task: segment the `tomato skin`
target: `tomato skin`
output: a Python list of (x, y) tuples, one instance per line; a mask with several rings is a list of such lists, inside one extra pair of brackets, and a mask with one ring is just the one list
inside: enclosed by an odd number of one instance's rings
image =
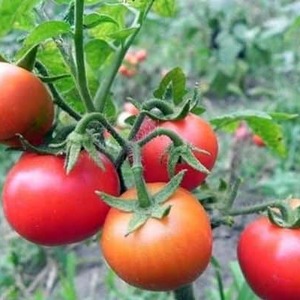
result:
[[(148, 290), (163, 291), (172, 290), (194, 281), (206, 268), (210, 260), (212, 251), (212, 233), (210, 223), (207, 215), (203, 207), (191, 193), (181, 188), (179, 188), (163, 205), (171, 205), (171, 210), (168, 216), (160, 220), (152, 218), (147, 221), (144, 225), (132, 233), (126, 236), (129, 221), (133, 214), (128, 213), (112, 208), (109, 212), (104, 225), (100, 242), (103, 255), (109, 265), (118, 275), (122, 279), (131, 285)], [(160, 190), (166, 183), (152, 183), (147, 185), (149, 191), (152, 194)], [(130, 189), (124, 193), (121, 197), (129, 200), (136, 197), (136, 189)]]
[(54, 106), (49, 93), (47, 89), (39, 78), (32, 73), (22, 68), (8, 63), (0, 62), (0, 110), (1, 114), (0, 125), (0, 142), (12, 146), (20, 146), (19, 139), (15, 136), (18, 133), (23, 135), (29, 142), (36, 145), (41, 143), (45, 134), (49, 131), (52, 125), (54, 116)]
[(258, 135), (254, 134), (252, 137), (252, 140), (255, 145), (259, 147), (264, 147), (266, 146), (264, 140)]
[(281, 228), (272, 224), (267, 217), (260, 217), (248, 225), (241, 235), (239, 240), (237, 252), (239, 263), (246, 279), (250, 286), (257, 295), (263, 299), (272, 300), (295, 300), (300, 299), (300, 279), (299, 275), (300, 263), (300, 229), (293, 229)]
[[(216, 160), (218, 152), (218, 144), (216, 136), (213, 130), (209, 124), (201, 118), (195, 115), (190, 113), (183, 119), (176, 121), (167, 121), (159, 123), (157, 127), (168, 129), (173, 131), (179, 135), (183, 139), (190, 144), (200, 149), (208, 151), (210, 155), (201, 153), (197, 151), (193, 152), (197, 159), (209, 170), (211, 170)], [(147, 143), (142, 149), (142, 163), (144, 167), (144, 175), (146, 182), (168, 182), (170, 179), (167, 168), (168, 154), (167, 154), (169, 145), (171, 144), (171, 140), (166, 136), (159, 136)], [(180, 172), (181, 170), (186, 169), (187, 171), (184, 176), (181, 186), (189, 190), (194, 189), (204, 181), (207, 175), (194, 169), (186, 163), (178, 163), (176, 167), (176, 173)]]
[(105, 172), (95, 164), (87, 152), (83, 151), (80, 155), (77, 163), (72, 171), (67, 176), (64, 169), (64, 157), (60, 156), (44, 155), (25, 153), (9, 172), (4, 185), (3, 194), (3, 207), (5, 216), (13, 229), (26, 239), (34, 243), (51, 246), (73, 243), (86, 239), (96, 233), (103, 224), (109, 208), (94, 192), (98, 190), (114, 195), (119, 195), (119, 181), (117, 173), (111, 161), (103, 155), (99, 154), (105, 167)]

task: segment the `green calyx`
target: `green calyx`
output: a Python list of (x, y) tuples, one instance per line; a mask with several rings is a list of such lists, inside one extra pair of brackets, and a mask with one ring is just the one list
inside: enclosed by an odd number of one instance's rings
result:
[(272, 224), (284, 228), (295, 229), (299, 229), (300, 227), (300, 207), (292, 208), (288, 201), (284, 201), (281, 203), (279, 203), (271, 207), (268, 207), (267, 212), (268, 217)]
[(127, 236), (142, 226), (146, 223), (148, 219), (153, 218), (158, 219), (162, 219), (170, 213), (171, 209), (171, 205), (165, 205), (165, 202), (172, 196), (179, 186), (183, 178), (185, 171), (182, 171), (172, 178), (170, 182), (165, 185), (160, 191), (153, 195), (149, 195), (150, 199), (146, 208), (143, 204), (145, 199), (138, 198), (136, 199), (122, 199), (122, 197), (114, 197), (105, 193), (101, 192), (96, 192), (102, 199), (105, 202), (110, 206), (125, 212), (133, 214), (128, 225), (126, 236)]

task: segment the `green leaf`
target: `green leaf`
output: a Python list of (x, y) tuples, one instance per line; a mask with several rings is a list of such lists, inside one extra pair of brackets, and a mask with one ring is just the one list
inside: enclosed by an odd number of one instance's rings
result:
[(0, 14), (1, 18), (0, 25), (0, 37), (6, 35), (11, 29), (15, 28), (24, 29), (28, 29), (34, 26), (34, 22), (33, 7), (38, 4), (42, 0), (13, 0), (15, 1), (7, 0), (0, 0)]
[(85, 46), (85, 48), (86, 58), (89, 65), (94, 71), (99, 70), (99, 69), (106, 61), (109, 57), (112, 52), (113, 54), (113, 50), (111, 47), (105, 40), (93, 39), (88, 42)]
[(47, 40), (48, 39), (59, 36), (59, 35), (64, 34), (71, 33), (71, 28), (69, 24), (65, 22), (61, 21), (53, 20), (54, 21), (49, 21), (42, 23), (38, 26), (33, 29), (26, 38), (24, 42), (23, 48), (20, 50), (20, 54), (25, 52), (33, 46), (43, 42)]
[(268, 147), (269, 148), (277, 154), (282, 157), (286, 156), (287, 152), (286, 146), (285, 145), (283, 141), (283, 131), (281, 126), (276, 123), (272, 120), (264, 119), (251, 118), (251, 119), (246, 120), (249, 126), (255, 134), (259, 135), (263, 140)]
[[(285, 145), (283, 141), (283, 131), (280, 125), (276, 123), (270, 114), (261, 111), (249, 110), (245, 110), (228, 114), (215, 118), (209, 121), (214, 125), (216, 130), (223, 127), (227, 127), (231, 125), (235, 125), (242, 120), (246, 121), (248, 125), (254, 133), (260, 136), (264, 141), (270, 150), (274, 151), (278, 155), (284, 157), (287, 153)], [(283, 115), (280, 116), (283, 117)]]
[(154, 0), (153, 11), (156, 13), (161, 16), (166, 17), (173, 17), (176, 11), (175, 2), (175, 0), (156, 0), (155, 2)]
[(105, 171), (105, 167), (99, 155), (99, 153), (94, 143), (92, 138), (84, 140), (82, 144), (83, 148), (87, 151), (92, 159), (96, 164), (96, 165), (104, 171)]
[(168, 72), (164, 77), (160, 83), (158, 88), (154, 92), (154, 96), (159, 99), (166, 99), (170, 98), (175, 102), (173, 103), (178, 104), (183, 100), (183, 96), (187, 93), (186, 88), (186, 79), (185, 75), (181, 69), (177, 67)]
[(180, 185), (184, 176), (186, 170), (182, 170), (177, 174), (165, 185), (163, 189), (158, 192), (154, 195), (153, 194), (154, 201), (155, 203), (160, 204), (168, 200), (174, 193)]
[(230, 124), (238, 122), (242, 120), (247, 120), (251, 118), (264, 119), (268, 120), (272, 120), (272, 117), (268, 114), (264, 112), (260, 111), (252, 110), (244, 110), (242, 111), (238, 111), (233, 113), (227, 114), (211, 119), (210, 121), (215, 127), (217, 129), (224, 127)]
[(103, 24), (104, 23), (113, 23), (117, 25), (117, 26), (119, 25), (117, 21), (109, 15), (93, 12), (91, 14), (84, 16), (84, 26), (89, 29), (97, 26), (101, 24), (102, 26)]
[(135, 26), (137, 27), (126, 28), (118, 31), (116, 31), (110, 34), (108, 34), (108, 37), (113, 39), (119, 41), (123, 42), (125, 40), (131, 35), (138, 29), (139, 29), (139, 26)]
[(166, 207), (165, 207), (158, 205), (158, 206), (153, 208), (151, 213), (151, 217), (158, 219), (161, 219), (165, 217), (170, 213), (172, 206), (170, 205)]
[(117, 208), (118, 209), (122, 211), (129, 212), (133, 212), (137, 206), (137, 203), (138, 201), (134, 199), (129, 200), (127, 199), (123, 199), (119, 197), (115, 197), (100, 191), (96, 191), (96, 194), (107, 204), (111, 207)]

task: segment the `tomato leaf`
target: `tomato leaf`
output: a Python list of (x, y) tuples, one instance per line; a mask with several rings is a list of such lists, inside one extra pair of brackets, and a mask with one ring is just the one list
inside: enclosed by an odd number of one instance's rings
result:
[(51, 20), (53, 21), (47, 21), (43, 23), (42, 23), (33, 29), (26, 38), (24, 42), (24, 44), (18, 55), (19, 56), (26, 52), (29, 49), (35, 45), (39, 44), (50, 38), (56, 37), (62, 34), (69, 34), (73, 31), (71, 31), (71, 26), (67, 22), (55, 20)]
[(104, 40), (96, 39), (91, 39), (85, 46), (86, 59), (90, 67), (95, 71), (99, 70), (99, 69), (106, 61), (109, 57), (114, 51), (108, 43)]
[(173, 17), (176, 11), (175, 2), (175, 0), (156, 0), (155, 2), (154, 0), (153, 11), (156, 13), (161, 16), (166, 17)]
[(218, 117), (209, 121), (214, 125), (215, 125), (215, 129), (235, 127), (242, 120), (246, 121), (248, 125), (254, 133), (260, 136), (269, 148), (273, 151), (278, 155), (284, 157), (287, 151), (285, 145), (283, 141), (283, 132), (281, 126), (276, 122), (276, 118), (283, 118), (283, 115), (278, 115), (274, 114), (275, 118), (272, 117), (272, 115), (264, 112), (252, 110), (246, 110), (244, 111), (236, 112)]
[(165, 217), (170, 213), (172, 206), (170, 205), (166, 207), (160, 206), (160, 205), (158, 206), (153, 208), (151, 215), (151, 217), (159, 219), (161, 219)]
[(187, 93), (186, 86), (186, 79), (185, 75), (181, 69), (177, 67), (168, 72), (163, 78), (160, 83), (158, 89), (155, 90), (153, 94), (156, 98), (164, 100), (168, 100), (172, 99), (175, 104), (179, 104), (183, 99), (183, 96)]
[(67, 144), (66, 150), (66, 154), (65, 165), (64, 167), (66, 171), (66, 174), (69, 174), (76, 164), (81, 150), (81, 143), (77, 142), (74, 142), (70, 144)]
[(118, 23), (115, 19), (110, 16), (106, 14), (102, 14), (94, 12), (92, 13), (84, 16), (84, 26), (89, 29), (97, 26), (104, 23), (113, 23), (117, 25), (118, 25)]

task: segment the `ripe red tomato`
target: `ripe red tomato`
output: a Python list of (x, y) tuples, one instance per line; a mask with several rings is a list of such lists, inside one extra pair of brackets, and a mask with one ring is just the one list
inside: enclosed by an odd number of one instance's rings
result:
[[(211, 170), (216, 160), (218, 152), (218, 144), (216, 136), (211, 126), (201, 118), (195, 115), (190, 113), (183, 119), (176, 121), (169, 121), (161, 122), (156, 126), (171, 130), (178, 134), (183, 139), (191, 145), (208, 152), (211, 154), (204, 154), (197, 151), (193, 152), (196, 158), (209, 170)], [(147, 143), (142, 149), (142, 162), (144, 169), (144, 175), (146, 182), (168, 182), (170, 179), (167, 169), (168, 151), (171, 141), (167, 136), (159, 136)], [(193, 168), (185, 163), (178, 163), (176, 167), (176, 173), (186, 168), (187, 171), (182, 181), (181, 186), (189, 190), (193, 189), (203, 182), (207, 175)], [(152, 128), (156, 128), (153, 125)]]
[(25, 153), (10, 171), (6, 179), (3, 190), (3, 207), (5, 215), (9, 223), (21, 236), (30, 241), (39, 244), (51, 246), (78, 242), (91, 236), (97, 232), (103, 224), (109, 208), (94, 192), (98, 190), (114, 195), (119, 195), (119, 181), (117, 173), (111, 161), (103, 155), (99, 154), (105, 168), (103, 171), (84, 150), (80, 155), (76, 165), (67, 176), (64, 169), (64, 157), (60, 156), (44, 155)]
[(246, 279), (250, 286), (257, 295), (263, 299), (272, 300), (296, 300), (300, 299), (300, 279), (299, 275), (300, 263), (300, 229), (293, 229), (281, 228), (271, 223), (267, 217), (260, 217), (248, 225), (241, 235), (238, 245), (237, 251), (239, 263)]
[(252, 137), (252, 139), (253, 143), (259, 147), (265, 147), (265, 143), (263, 139), (258, 135), (254, 134)]
[(146, 61), (146, 59), (148, 55), (148, 53), (146, 49), (140, 49), (135, 52), (135, 56), (138, 62), (143, 62), (145, 59)]
[[(113, 208), (108, 213), (104, 226), (100, 243), (103, 255), (107, 262), (120, 278), (132, 285), (143, 289), (161, 291), (172, 290), (192, 282), (205, 270), (210, 260), (212, 252), (212, 233), (209, 219), (203, 207), (191, 193), (180, 188), (164, 203), (171, 206), (170, 214), (162, 219), (149, 218), (145, 224), (132, 233), (126, 236), (129, 222), (133, 214)], [(149, 192), (153, 195), (164, 187), (165, 183), (153, 183), (147, 185)], [(129, 200), (137, 197), (136, 189), (129, 189), (121, 197)]]
[(54, 106), (48, 91), (40, 79), (30, 72), (22, 68), (8, 63), (0, 62), (0, 111), (1, 115), (0, 122), (0, 142), (12, 146), (20, 146), (19, 139), (14, 136), (18, 133), (24, 136), (30, 142), (36, 145), (41, 143), (45, 134), (48, 132), (52, 125), (54, 116)]
[(136, 75), (137, 73), (137, 69), (134, 67), (128, 67), (124, 65), (121, 65), (118, 72), (125, 77), (131, 78), (132, 77)]

